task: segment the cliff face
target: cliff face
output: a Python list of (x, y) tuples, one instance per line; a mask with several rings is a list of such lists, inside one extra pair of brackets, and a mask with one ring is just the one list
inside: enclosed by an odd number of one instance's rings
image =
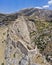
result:
[[(4, 15), (5, 14), (0, 14), (0, 49), (1, 47), (0, 51), (2, 52), (2, 55), (1, 54), (0, 52), (0, 58), (2, 57), (2, 59), (0, 61), (0, 65), (2, 64), (6, 65), (10, 64), (8, 65), (14, 65), (12, 64), (17, 65), (52, 65), (52, 11), (46, 10), (37, 9), (33, 8), (28, 8), (30, 9), (25, 9), (20, 11), (17, 13), (12, 14), (8, 14)], [(2, 48), (2, 51), (1, 50)]]

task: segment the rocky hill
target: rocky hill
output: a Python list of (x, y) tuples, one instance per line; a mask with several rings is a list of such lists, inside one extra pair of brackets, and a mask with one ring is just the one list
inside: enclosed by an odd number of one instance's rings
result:
[(52, 10), (47, 10), (32, 8), (26, 8), (28, 9), (20, 10), (19, 12), (11, 14), (0, 14), (0, 65), (52, 65)]
[[(8, 21), (13, 21), (18, 18), (18, 16), (22, 15), (26, 16), (30, 17), (29, 16), (35, 19), (35, 18), (48, 21), (52, 21), (52, 10), (46, 10), (33, 8), (28, 8), (26, 9), (18, 11), (20, 12), (9, 14), (0, 14), (0, 25), (1, 23), (1, 22)], [(7, 23), (8, 22), (4, 23), (7, 24)]]

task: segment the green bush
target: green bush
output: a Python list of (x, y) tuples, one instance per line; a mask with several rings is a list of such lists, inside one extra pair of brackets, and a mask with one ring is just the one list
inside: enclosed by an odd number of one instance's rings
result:
[(47, 40), (45, 43), (44, 38), (45, 35), (43, 34), (41, 35), (35, 40), (35, 44), (37, 45), (38, 49), (40, 49), (40, 51), (43, 51), (45, 48), (47, 44)]
[(4, 65), (4, 63), (0, 64), (3, 65)]

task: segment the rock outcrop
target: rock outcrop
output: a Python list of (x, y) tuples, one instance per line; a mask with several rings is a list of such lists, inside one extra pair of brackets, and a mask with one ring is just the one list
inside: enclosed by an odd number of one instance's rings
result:
[[(1, 19), (0, 22), (0, 30), (5, 31), (7, 31), (4, 33), (0, 32), (1, 33), (0, 38), (1, 36), (0, 41), (2, 42), (1, 45), (3, 44), (4, 45), (5, 43), (4, 56), (5, 62), (3, 59), (2, 64), (9, 65), (51, 65), (52, 63), (52, 11), (46, 10), (37, 9), (33, 8), (29, 8), (29, 9), (22, 10), (17, 13), (13, 14), (5, 14), (7, 15), (0, 14), (1, 15), (2, 15), (0, 18)], [(6, 33), (6, 35), (4, 34)]]

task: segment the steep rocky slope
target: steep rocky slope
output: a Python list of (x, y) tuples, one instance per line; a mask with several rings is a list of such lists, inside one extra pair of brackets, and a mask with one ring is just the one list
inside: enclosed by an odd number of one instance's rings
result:
[(37, 9), (33, 8), (30, 8), (22, 10), (17, 13), (11, 14), (0, 14), (0, 58), (3, 58), (1, 59), (0, 60), (0, 65), (9, 65), (7, 64), (12, 65), (52, 65), (52, 11), (48, 10)]

